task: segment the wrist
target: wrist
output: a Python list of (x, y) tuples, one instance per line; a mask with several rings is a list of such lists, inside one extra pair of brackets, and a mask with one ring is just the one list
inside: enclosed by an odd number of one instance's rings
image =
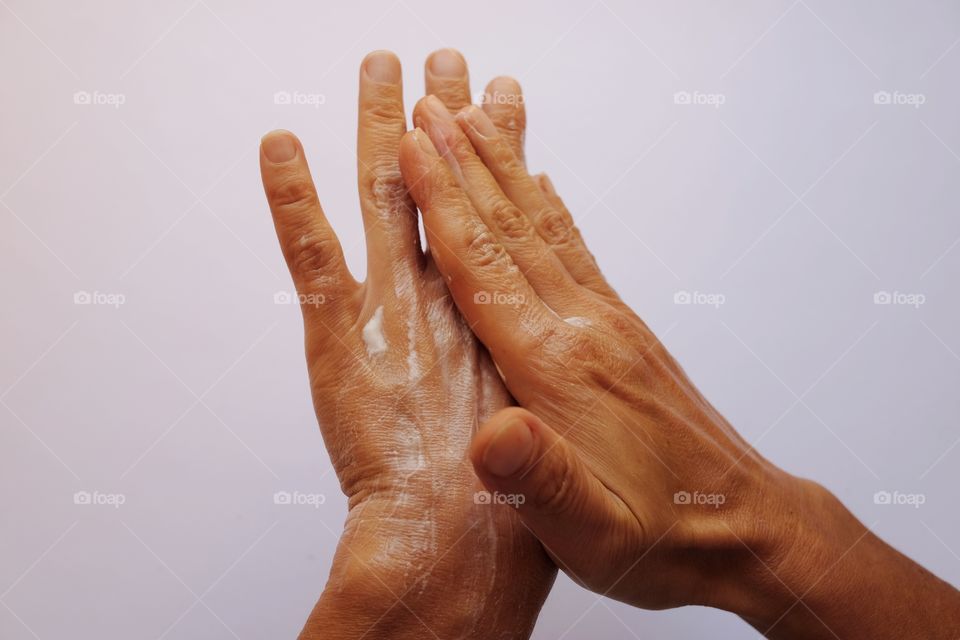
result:
[(766, 522), (750, 546), (750, 560), (745, 561), (729, 589), (731, 596), (727, 609), (741, 616), (766, 637), (785, 640), (848, 637), (869, 637), (877, 639), (932, 638), (955, 638), (960, 630), (960, 593), (883, 542), (858, 520), (834, 495), (818, 484), (789, 476), (771, 509), (762, 514)]
[[(775, 491), (764, 492), (764, 499), (755, 505), (754, 524), (740, 541), (743, 550), (737, 571), (731, 573), (725, 592), (729, 597), (722, 608), (737, 614), (764, 633), (779, 627), (784, 630), (798, 614), (810, 615), (808, 608), (810, 593), (843, 555), (849, 552), (871, 535), (829, 492), (818, 484), (783, 473)], [(806, 631), (808, 637), (817, 637), (808, 625)]]
[(724, 499), (721, 507), (695, 509), (684, 524), (693, 534), (694, 542), (688, 552), (696, 570), (682, 581), (694, 587), (684, 604), (704, 605), (732, 612), (749, 621), (771, 618), (770, 622), (795, 603), (794, 591), (798, 588), (793, 577), (780, 576), (793, 568), (787, 561), (798, 547), (806, 546), (799, 538), (805, 537), (804, 527), (809, 523), (816, 486), (791, 476), (767, 463), (740, 465), (724, 486), (714, 489)]
[(448, 508), (463, 496), (459, 496), (446, 504), (397, 504), (395, 500), (367, 499), (351, 508), (326, 588), (305, 626), (302, 638), (324, 637), (419, 638), (436, 636), (466, 638), (528, 638), (557, 571), (536, 541), (517, 523), (513, 530), (494, 518), (513, 517), (508, 506), (474, 505), (471, 496), (468, 511)]

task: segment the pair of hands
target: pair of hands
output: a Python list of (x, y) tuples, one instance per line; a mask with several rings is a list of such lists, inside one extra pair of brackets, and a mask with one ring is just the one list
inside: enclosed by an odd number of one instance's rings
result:
[[(350, 507), (328, 584), (303, 632), (303, 637), (527, 637), (559, 567), (579, 584), (645, 609), (701, 604), (734, 611), (770, 637), (901, 636), (906, 613), (921, 602), (956, 597), (951, 589), (881, 543), (820, 486), (787, 475), (759, 456), (704, 399), (648, 327), (619, 299), (602, 274), (548, 178), (528, 174), (523, 157), (524, 109), (518, 84), (507, 77), (490, 82), (482, 108), (471, 106), (466, 64), (458, 53), (443, 49), (426, 61), (427, 94), (414, 108), (415, 131), (406, 132), (399, 61), (386, 51), (367, 55), (360, 72), (358, 182), (368, 255), (367, 282), (355, 282), (319, 202), (300, 143), (288, 132), (272, 132), (263, 139), (260, 168), (282, 248), (300, 296), (312, 393), (324, 439)], [(910, 577), (916, 587), (907, 595), (882, 590), (862, 567), (881, 563), (890, 579)], [(882, 615), (851, 616), (851, 606), (865, 593), (889, 600)], [(419, 207), (430, 252), (422, 251), (416, 226)], [(936, 635), (911, 619), (912, 632)], [(503, 500), (476, 499), (482, 489)]]

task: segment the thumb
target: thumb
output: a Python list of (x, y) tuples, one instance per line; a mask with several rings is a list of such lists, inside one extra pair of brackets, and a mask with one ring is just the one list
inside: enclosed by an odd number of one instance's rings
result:
[(506, 503), (515, 504), (522, 520), (540, 540), (549, 554), (577, 581), (581, 581), (575, 573), (589, 563), (588, 552), (596, 559), (598, 548), (611, 548), (634, 519), (624, 504), (593, 475), (570, 444), (533, 414), (521, 408), (511, 407), (498, 412), (480, 428), (470, 448), (470, 457), (477, 474), (489, 491), (507, 495)]

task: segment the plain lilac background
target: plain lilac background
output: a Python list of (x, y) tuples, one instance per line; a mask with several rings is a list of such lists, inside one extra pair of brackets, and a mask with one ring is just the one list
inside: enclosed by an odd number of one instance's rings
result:
[[(527, 94), (529, 165), (550, 174), (614, 285), (672, 349), (704, 392), (744, 435), (777, 464), (825, 483), (882, 536), (954, 584), (960, 583), (960, 519), (957, 512), (960, 313), (955, 286), (960, 263), (960, 92), (960, 8), (952, 2), (890, 0), (739, 2), (412, 2), (58, 2), (0, 0), (0, 271), (2, 354), (0, 361), (0, 638), (293, 638), (322, 587), (345, 509), (311, 412), (297, 308), (273, 303), (273, 294), (290, 288), (260, 187), (256, 151), (260, 134), (279, 126), (295, 130), (305, 144), (324, 204), (360, 278), (365, 256), (354, 178), (356, 73), (365, 52), (382, 47), (398, 52), (405, 66), (408, 110), (423, 90), (422, 61), (435, 47), (456, 46), (470, 61), (475, 92), (496, 74), (516, 74)], [(749, 638), (757, 633), (728, 613), (699, 609), (647, 613), (593, 596), (561, 578), (541, 616), (536, 638)], [(275, 491), (321, 492), (328, 499), (320, 509), (273, 504)], [(124, 494), (122, 507), (73, 504), (77, 491)], [(924, 495), (921, 508), (874, 504), (876, 491)], [(723, 294), (721, 307), (674, 304), (679, 291)], [(73, 304), (77, 291), (122, 294), (123, 306)], [(324, 96), (319, 107), (274, 104), (277, 90)], [(923, 294), (923, 306), (873, 304), (880, 291)], [(77, 91), (124, 96), (122, 106), (73, 103)], [(674, 103), (681, 91), (724, 96), (721, 107)], [(877, 91), (924, 96), (922, 106), (874, 103)]]

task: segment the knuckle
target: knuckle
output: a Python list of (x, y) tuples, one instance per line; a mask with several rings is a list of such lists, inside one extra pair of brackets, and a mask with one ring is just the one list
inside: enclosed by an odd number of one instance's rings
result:
[(604, 390), (603, 395), (608, 395), (620, 398), (631, 391), (638, 379), (642, 377), (644, 366), (643, 361), (627, 362), (608, 353), (602, 356), (591, 360), (582, 365), (583, 371), (582, 375), (583, 379)]
[(438, 83), (429, 88), (428, 92), (436, 97), (449, 111), (455, 112), (471, 103), (472, 98), (469, 94), (469, 90), (459, 81), (449, 81)]
[(283, 214), (304, 212), (313, 207), (318, 206), (319, 202), (310, 177), (299, 172), (285, 177), (269, 184), (267, 192), (268, 198), (274, 210)]
[(365, 126), (374, 128), (401, 129), (405, 120), (405, 116), (399, 100), (394, 95), (386, 95), (368, 101), (364, 106), (362, 112)]
[(580, 362), (588, 365), (597, 364), (602, 364), (606, 360), (606, 356), (608, 349), (597, 339), (595, 334), (584, 332), (576, 332), (569, 339), (567, 357), (574, 361)]
[(500, 171), (518, 180), (525, 172), (523, 165), (511, 147), (507, 139), (500, 137), (494, 146), (493, 151), (493, 159), (495, 164), (499, 167)]
[[(628, 341), (634, 344), (638, 344), (644, 347), (646, 346), (646, 337), (642, 332), (638, 332), (638, 327), (637, 322), (639, 322), (641, 327), (646, 327), (639, 318), (634, 319), (627, 315), (617, 308), (611, 307), (601, 309), (598, 313), (598, 317), (600, 326), (605, 327), (611, 335), (620, 336), (620, 340)], [(652, 335), (647, 328), (645, 329), (648, 334)]]
[(389, 161), (375, 165), (368, 171), (363, 172), (361, 178), (362, 186), (361, 191), (380, 213), (395, 213), (407, 200), (408, 193), (400, 171), (395, 162), (391, 164)]
[(491, 217), (496, 229), (504, 236), (511, 239), (521, 239), (531, 236), (532, 225), (526, 215), (516, 206), (512, 203), (504, 199), (499, 199), (494, 204), (491, 211)]
[(552, 246), (561, 246), (569, 244), (574, 241), (576, 236), (574, 227), (570, 220), (559, 211), (552, 207), (546, 207), (537, 214), (536, 219), (536, 224), (538, 231), (543, 239)]
[(332, 238), (321, 235), (312, 235), (308, 233), (295, 237), (288, 245), (287, 254), (290, 271), (304, 288), (315, 288), (314, 286), (328, 281), (331, 277), (331, 268), (338, 260), (339, 252), (335, 242)]
[(587, 346), (587, 359), (583, 360), (581, 366), (584, 378), (604, 390), (606, 394), (623, 399), (633, 406), (638, 406), (636, 397), (638, 390), (649, 389), (648, 385), (658, 379), (657, 375), (652, 375), (657, 367), (655, 358), (648, 349), (621, 344), (617, 347), (611, 346), (607, 340), (596, 340), (593, 346)]
[(536, 347), (543, 369), (553, 375), (568, 376), (572, 367), (580, 377), (598, 385), (602, 389), (608, 389), (636, 361), (624, 353), (618, 340), (610, 341), (610, 336), (596, 331), (571, 331), (567, 326), (556, 330), (552, 336), (541, 336), (542, 342)]
[(469, 242), (466, 249), (466, 254), (470, 264), (481, 268), (503, 263), (508, 260), (508, 256), (504, 248), (497, 240), (493, 234), (488, 229), (484, 229), (476, 234)]
[(576, 477), (573, 463), (569, 455), (563, 447), (559, 447), (549, 454), (538, 464), (542, 465), (536, 487), (530, 497), (532, 505), (539, 511), (547, 515), (559, 515), (571, 510), (574, 502)]

